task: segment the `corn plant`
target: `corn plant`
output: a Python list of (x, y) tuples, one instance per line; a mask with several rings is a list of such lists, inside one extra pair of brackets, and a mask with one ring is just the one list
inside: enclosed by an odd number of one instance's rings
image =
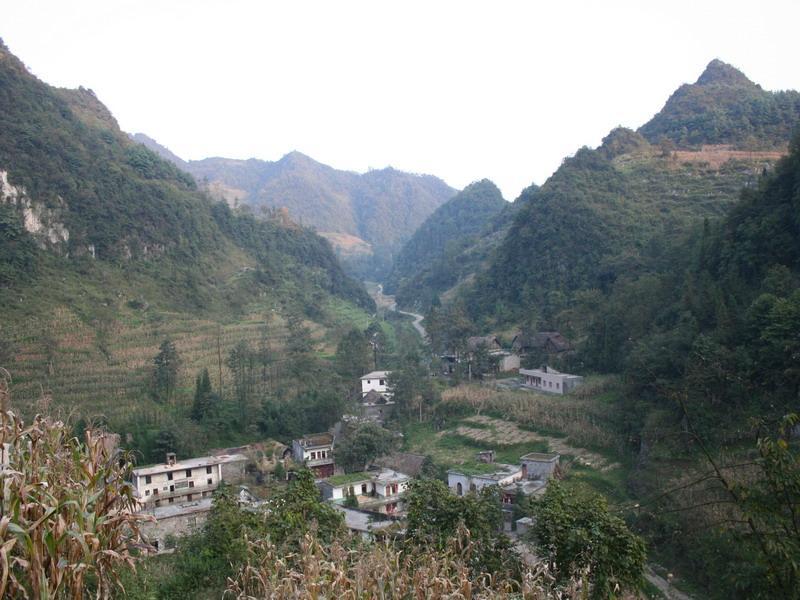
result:
[(108, 445), (106, 438), (99, 432), (87, 431), (83, 441), (78, 440), (63, 422), (38, 415), (28, 427), (13, 412), (6, 410), (7, 387), (0, 386), (4, 409), (0, 415), (0, 439), (3, 461), (0, 477), (0, 596), (41, 600), (78, 599), (93, 595), (97, 598), (109, 598), (119, 584), (117, 572), (122, 565), (133, 565), (137, 547), (143, 548), (138, 527), (147, 517), (134, 514), (136, 502), (130, 480), (131, 461)]

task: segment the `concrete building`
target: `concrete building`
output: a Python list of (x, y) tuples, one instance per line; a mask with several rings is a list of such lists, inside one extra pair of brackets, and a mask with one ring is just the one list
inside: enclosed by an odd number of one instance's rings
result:
[(391, 399), (391, 395), (382, 394), (374, 390), (371, 390), (361, 397), (361, 416), (362, 418), (382, 424), (391, 417), (394, 409), (395, 402)]
[(242, 454), (225, 454), (195, 458), (178, 461), (174, 453), (168, 453), (165, 463), (133, 469), (132, 482), (142, 509), (157, 508), (171, 504), (178, 504), (208, 497), (218, 488), (221, 482), (240, 483), (248, 457)]
[(388, 378), (391, 373), (390, 371), (373, 371), (361, 377), (361, 395), (363, 396), (373, 390), (385, 396), (391, 396), (391, 390), (388, 385)]
[(529, 453), (520, 458), (520, 465), (511, 465), (499, 463), (489, 463), (481, 462), (489, 456), (488, 452), (481, 453), (475, 466), (448, 470), (448, 485), (452, 493), (461, 496), (467, 493), (479, 491), (485, 487), (495, 485), (499, 487), (504, 520), (504, 528), (509, 531), (514, 527), (513, 517), (514, 507), (522, 496), (536, 496), (543, 493), (559, 462), (560, 456), (556, 454), (542, 453)]
[(323, 499), (341, 505), (348, 496), (355, 496), (358, 501), (359, 509), (389, 515), (396, 515), (404, 512), (403, 495), (408, 488), (410, 477), (403, 473), (386, 468), (375, 471), (370, 471), (333, 476), (318, 483)]
[(549, 367), (545, 366), (540, 369), (520, 369), (519, 372), (523, 379), (523, 385), (530, 388), (551, 393), (560, 394), (565, 394), (582, 384), (584, 377), (563, 373)]
[(365, 541), (373, 541), (379, 533), (386, 530), (397, 522), (396, 519), (386, 515), (381, 515), (371, 512), (358, 509), (348, 508), (340, 505), (334, 504), (334, 508), (344, 514), (345, 524), (348, 529), (361, 536)]
[(310, 434), (298, 439), (292, 441), (292, 457), (294, 461), (300, 464), (304, 464), (313, 471), (316, 477), (321, 478), (333, 476), (335, 468), (333, 452), (334, 444), (334, 435), (327, 433)]

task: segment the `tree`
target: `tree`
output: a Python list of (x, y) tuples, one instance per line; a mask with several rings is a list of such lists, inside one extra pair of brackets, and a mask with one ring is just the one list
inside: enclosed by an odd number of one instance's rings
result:
[(197, 421), (202, 421), (207, 419), (214, 414), (215, 409), (219, 399), (212, 390), (208, 369), (204, 369), (202, 373), (196, 377), (196, 386), (191, 414), (191, 418)]
[(335, 361), (339, 374), (343, 377), (349, 380), (354, 380), (365, 373), (369, 372), (372, 364), (371, 348), (366, 337), (359, 329), (353, 328), (346, 334), (342, 338), (338, 344), (335, 357)]
[(234, 387), (239, 413), (239, 422), (242, 427), (248, 422), (251, 412), (251, 406), (255, 396), (257, 372), (257, 355), (245, 341), (240, 341), (231, 351), (227, 360), (227, 364), (233, 374)]
[(24, 597), (61, 599), (86, 597), (92, 592), (99, 598), (108, 598), (119, 583), (118, 571), (122, 565), (133, 565), (136, 545), (141, 545), (139, 525), (149, 517), (136, 514), (137, 502), (130, 482), (132, 466), (129, 454), (115, 452), (106, 446), (104, 438), (96, 432), (86, 431), (82, 443), (63, 422), (37, 416), (28, 428), (10, 412), (1, 415), (0, 442), (4, 445), (8, 463), (0, 490), (3, 515), (0, 525), (0, 557), (4, 565), (0, 575), (0, 596), (5, 597)]
[(597, 599), (614, 597), (617, 586), (622, 590), (637, 590), (641, 588), (646, 557), (644, 542), (629, 530), (624, 521), (610, 513), (607, 502), (602, 496), (587, 490), (569, 490), (562, 484), (551, 481), (542, 499), (534, 505), (536, 521), (532, 531), (539, 548), (547, 554), (562, 578), (567, 579), (588, 569), (592, 587), (592, 597)]
[(178, 374), (180, 367), (180, 359), (176, 348), (173, 342), (167, 339), (162, 342), (159, 352), (154, 360), (153, 387), (155, 395), (158, 399), (168, 402), (172, 400), (177, 384)]
[(391, 450), (393, 443), (393, 437), (390, 432), (373, 423), (365, 423), (357, 428), (354, 432), (337, 443), (334, 450), (336, 463), (344, 468), (345, 472), (355, 472), (363, 470), (367, 464), (379, 456), (386, 454)]
[(454, 495), (443, 482), (433, 479), (423, 479), (412, 482), (406, 495), (408, 518), (406, 532), (406, 539), (411, 551), (425, 550), (444, 551), (463, 529), (467, 530), (474, 549), (469, 563), (474, 573), (491, 573), (496, 576), (516, 578), (521, 568), (520, 560), (506, 536), (500, 532), (502, 521), (502, 514), (499, 489), (495, 486), (486, 486), (478, 492), (459, 496)]

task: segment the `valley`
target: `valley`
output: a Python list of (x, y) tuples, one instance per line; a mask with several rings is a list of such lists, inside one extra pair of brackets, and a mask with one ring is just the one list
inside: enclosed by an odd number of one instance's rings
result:
[(0, 41), (0, 434), (3, 477), (0, 592), (3, 597), (125, 597), (137, 600), (310, 597), (488, 598), (797, 598), (800, 587), (800, 416), (800, 133), (800, 93), (765, 90), (731, 65), (712, 59), (695, 82), (680, 85), (651, 119), (637, 128), (615, 127), (596, 148), (578, 147), (541, 185), (531, 184), (511, 203), (488, 178), (455, 190), (438, 177), (386, 168), (359, 173), (339, 170), (292, 150), (277, 161), (213, 157), (187, 161), (144, 134), (128, 135), (92, 90), (56, 88), (39, 79)]

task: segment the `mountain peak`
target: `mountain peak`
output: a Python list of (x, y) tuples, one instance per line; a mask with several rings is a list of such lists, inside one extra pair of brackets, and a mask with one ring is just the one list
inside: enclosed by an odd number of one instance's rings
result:
[(705, 85), (720, 84), (742, 86), (740, 85), (753, 86), (756, 85), (751, 81), (740, 71), (731, 65), (724, 62), (718, 59), (713, 59), (708, 65), (697, 81), (695, 85)]

